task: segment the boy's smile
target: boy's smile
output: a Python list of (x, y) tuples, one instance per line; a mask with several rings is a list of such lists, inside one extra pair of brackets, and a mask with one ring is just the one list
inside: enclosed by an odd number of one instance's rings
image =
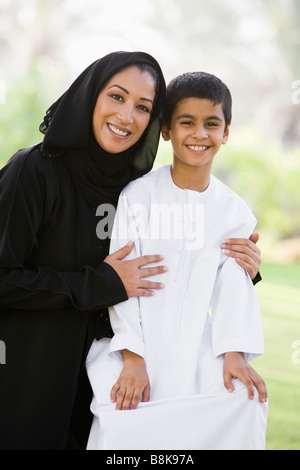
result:
[(222, 104), (215, 104), (211, 101), (207, 99), (197, 98), (192, 97), (183, 100), (179, 102), (171, 118), (170, 129), (165, 125), (163, 127), (163, 135), (165, 140), (171, 140), (173, 151), (173, 174), (175, 174), (177, 169), (181, 180), (184, 173), (187, 177), (192, 172), (195, 177), (202, 177), (207, 180), (209, 176), (214, 157), (222, 145), (226, 143), (229, 135), (229, 126), (225, 129), (225, 119), (223, 111)]

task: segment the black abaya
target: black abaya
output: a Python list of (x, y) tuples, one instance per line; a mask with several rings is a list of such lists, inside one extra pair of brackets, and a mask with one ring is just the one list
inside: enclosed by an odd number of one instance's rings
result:
[[(80, 115), (82, 97), (91, 95), (88, 127), (84, 121), (80, 140), (71, 119), (64, 121), (68, 128), (65, 133), (57, 125), (68, 108), (69, 91), (49, 111), (47, 121), (41, 128), (46, 134), (43, 143), (17, 152), (0, 172), (0, 338), (6, 345), (6, 364), (0, 366), (0, 450), (51, 450), (66, 449), (68, 440), (84, 449), (90, 423), (89, 407), (91, 394), (84, 367), (86, 354), (93, 339), (112, 335), (106, 308), (127, 299), (126, 291), (118, 275), (104, 260), (108, 253), (108, 243), (96, 237), (96, 227), (99, 220), (95, 215), (95, 205), (105, 202), (116, 204), (119, 192), (126, 183), (151, 169), (157, 148), (161, 123), (160, 112), (163, 106), (164, 80), (158, 65), (149, 55), (141, 53), (118, 53), (95, 63), (77, 81), (77, 89), (81, 88), (77, 103), (77, 115)], [(94, 75), (96, 70), (99, 84), (102, 71), (105, 81), (125, 65), (149, 61), (159, 74), (160, 87), (156, 97), (155, 111), (143, 137), (130, 153), (124, 152), (124, 171), (112, 175), (101, 174), (101, 161), (107, 157), (91, 138), (91, 114), (96, 97), (104, 83), (95, 90)], [(84, 163), (81, 159), (87, 158), (91, 170), (94, 161), (95, 171), (87, 171), (81, 179), (73, 170)], [(105, 184), (111, 177), (112, 185)], [(94, 90), (90, 93), (89, 87), (91, 83)], [(72, 146), (72, 134), (76, 140)], [(56, 114), (59, 104), (61, 113)], [(74, 93), (74, 85), (69, 89)], [(88, 89), (82, 85), (88, 83)]]

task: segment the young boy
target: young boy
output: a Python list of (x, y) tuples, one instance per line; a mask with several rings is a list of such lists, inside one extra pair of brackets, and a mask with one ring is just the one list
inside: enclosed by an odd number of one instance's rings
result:
[(115, 335), (111, 341), (103, 339), (92, 346), (87, 362), (88, 373), (94, 390), (94, 397), (91, 408), (95, 415), (87, 449), (264, 449), (267, 412), (267, 391), (263, 381), (248, 363), (263, 354), (263, 335), (258, 301), (249, 275), (232, 259), (223, 254), (220, 248), (221, 242), (230, 236), (248, 238), (256, 224), (256, 219), (243, 200), (211, 174), (213, 160), (220, 148), (228, 139), (231, 120), (231, 95), (226, 85), (216, 77), (206, 73), (196, 72), (181, 75), (170, 83), (167, 90), (167, 106), (162, 135), (165, 140), (171, 140), (173, 151), (173, 162), (127, 185), (120, 198), (111, 241), (111, 250), (115, 251), (130, 239), (135, 243), (131, 258), (159, 251), (163, 253), (168, 270), (165, 274), (165, 288), (149, 298), (132, 298), (110, 309), (110, 318)]

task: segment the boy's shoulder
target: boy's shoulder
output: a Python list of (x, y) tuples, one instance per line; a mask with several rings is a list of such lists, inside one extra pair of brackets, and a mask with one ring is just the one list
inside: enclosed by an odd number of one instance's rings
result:
[(211, 175), (211, 181), (214, 187), (214, 196), (218, 202), (224, 204), (227, 208), (231, 208), (234, 211), (238, 209), (246, 213), (250, 216), (254, 217), (251, 209), (246, 201), (237, 193), (214, 175)]
[(131, 182), (126, 186), (122, 192), (122, 194), (126, 194), (128, 196), (132, 194), (137, 194), (135, 193), (141, 194), (141, 190), (145, 194), (152, 190), (158, 185), (163, 183), (169, 177), (170, 173), (170, 165), (165, 165), (151, 171), (145, 175)]

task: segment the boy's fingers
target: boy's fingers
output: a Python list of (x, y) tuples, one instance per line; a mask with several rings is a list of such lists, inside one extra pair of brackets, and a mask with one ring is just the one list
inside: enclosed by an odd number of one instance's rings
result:
[(224, 385), (226, 389), (227, 389), (229, 393), (231, 393), (235, 390), (234, 389), (232, 382), (231, 383), (232, 375), (228, 372), (224, 372)]
[(150, 399), (150, 384), (147, 384), (147, 385), (144, 390), (143, 392), (142, 401), (143, 402), (148, 402)]
[(116, 409), (119, 410), (124, 409), (123, 406), (124, 400), (126, 393), (126, 388), (124, 387), (120, 387), (120, 390), (119, 388), (116, 404)]
[(136, 409), (138, 405), (142, 395), (142, 390), (140, 389), (135, 389), (133, 395), (131, 402), (131, 408), (132, 410)]
[(268, 399), (268, 394), (266, 385), (264, 381), (259, 375), (255, 373), (252, 377), (252, 380), (259, 394), (259, 400), (261, 403), (265, 403)]
[(120, 389), (120, 385), (117, 383), (112, 387), (111, 392), (111, 400), (113, 403), (116, 402), (117, 398), (117, 395), (116, 395), (119, 389)]

